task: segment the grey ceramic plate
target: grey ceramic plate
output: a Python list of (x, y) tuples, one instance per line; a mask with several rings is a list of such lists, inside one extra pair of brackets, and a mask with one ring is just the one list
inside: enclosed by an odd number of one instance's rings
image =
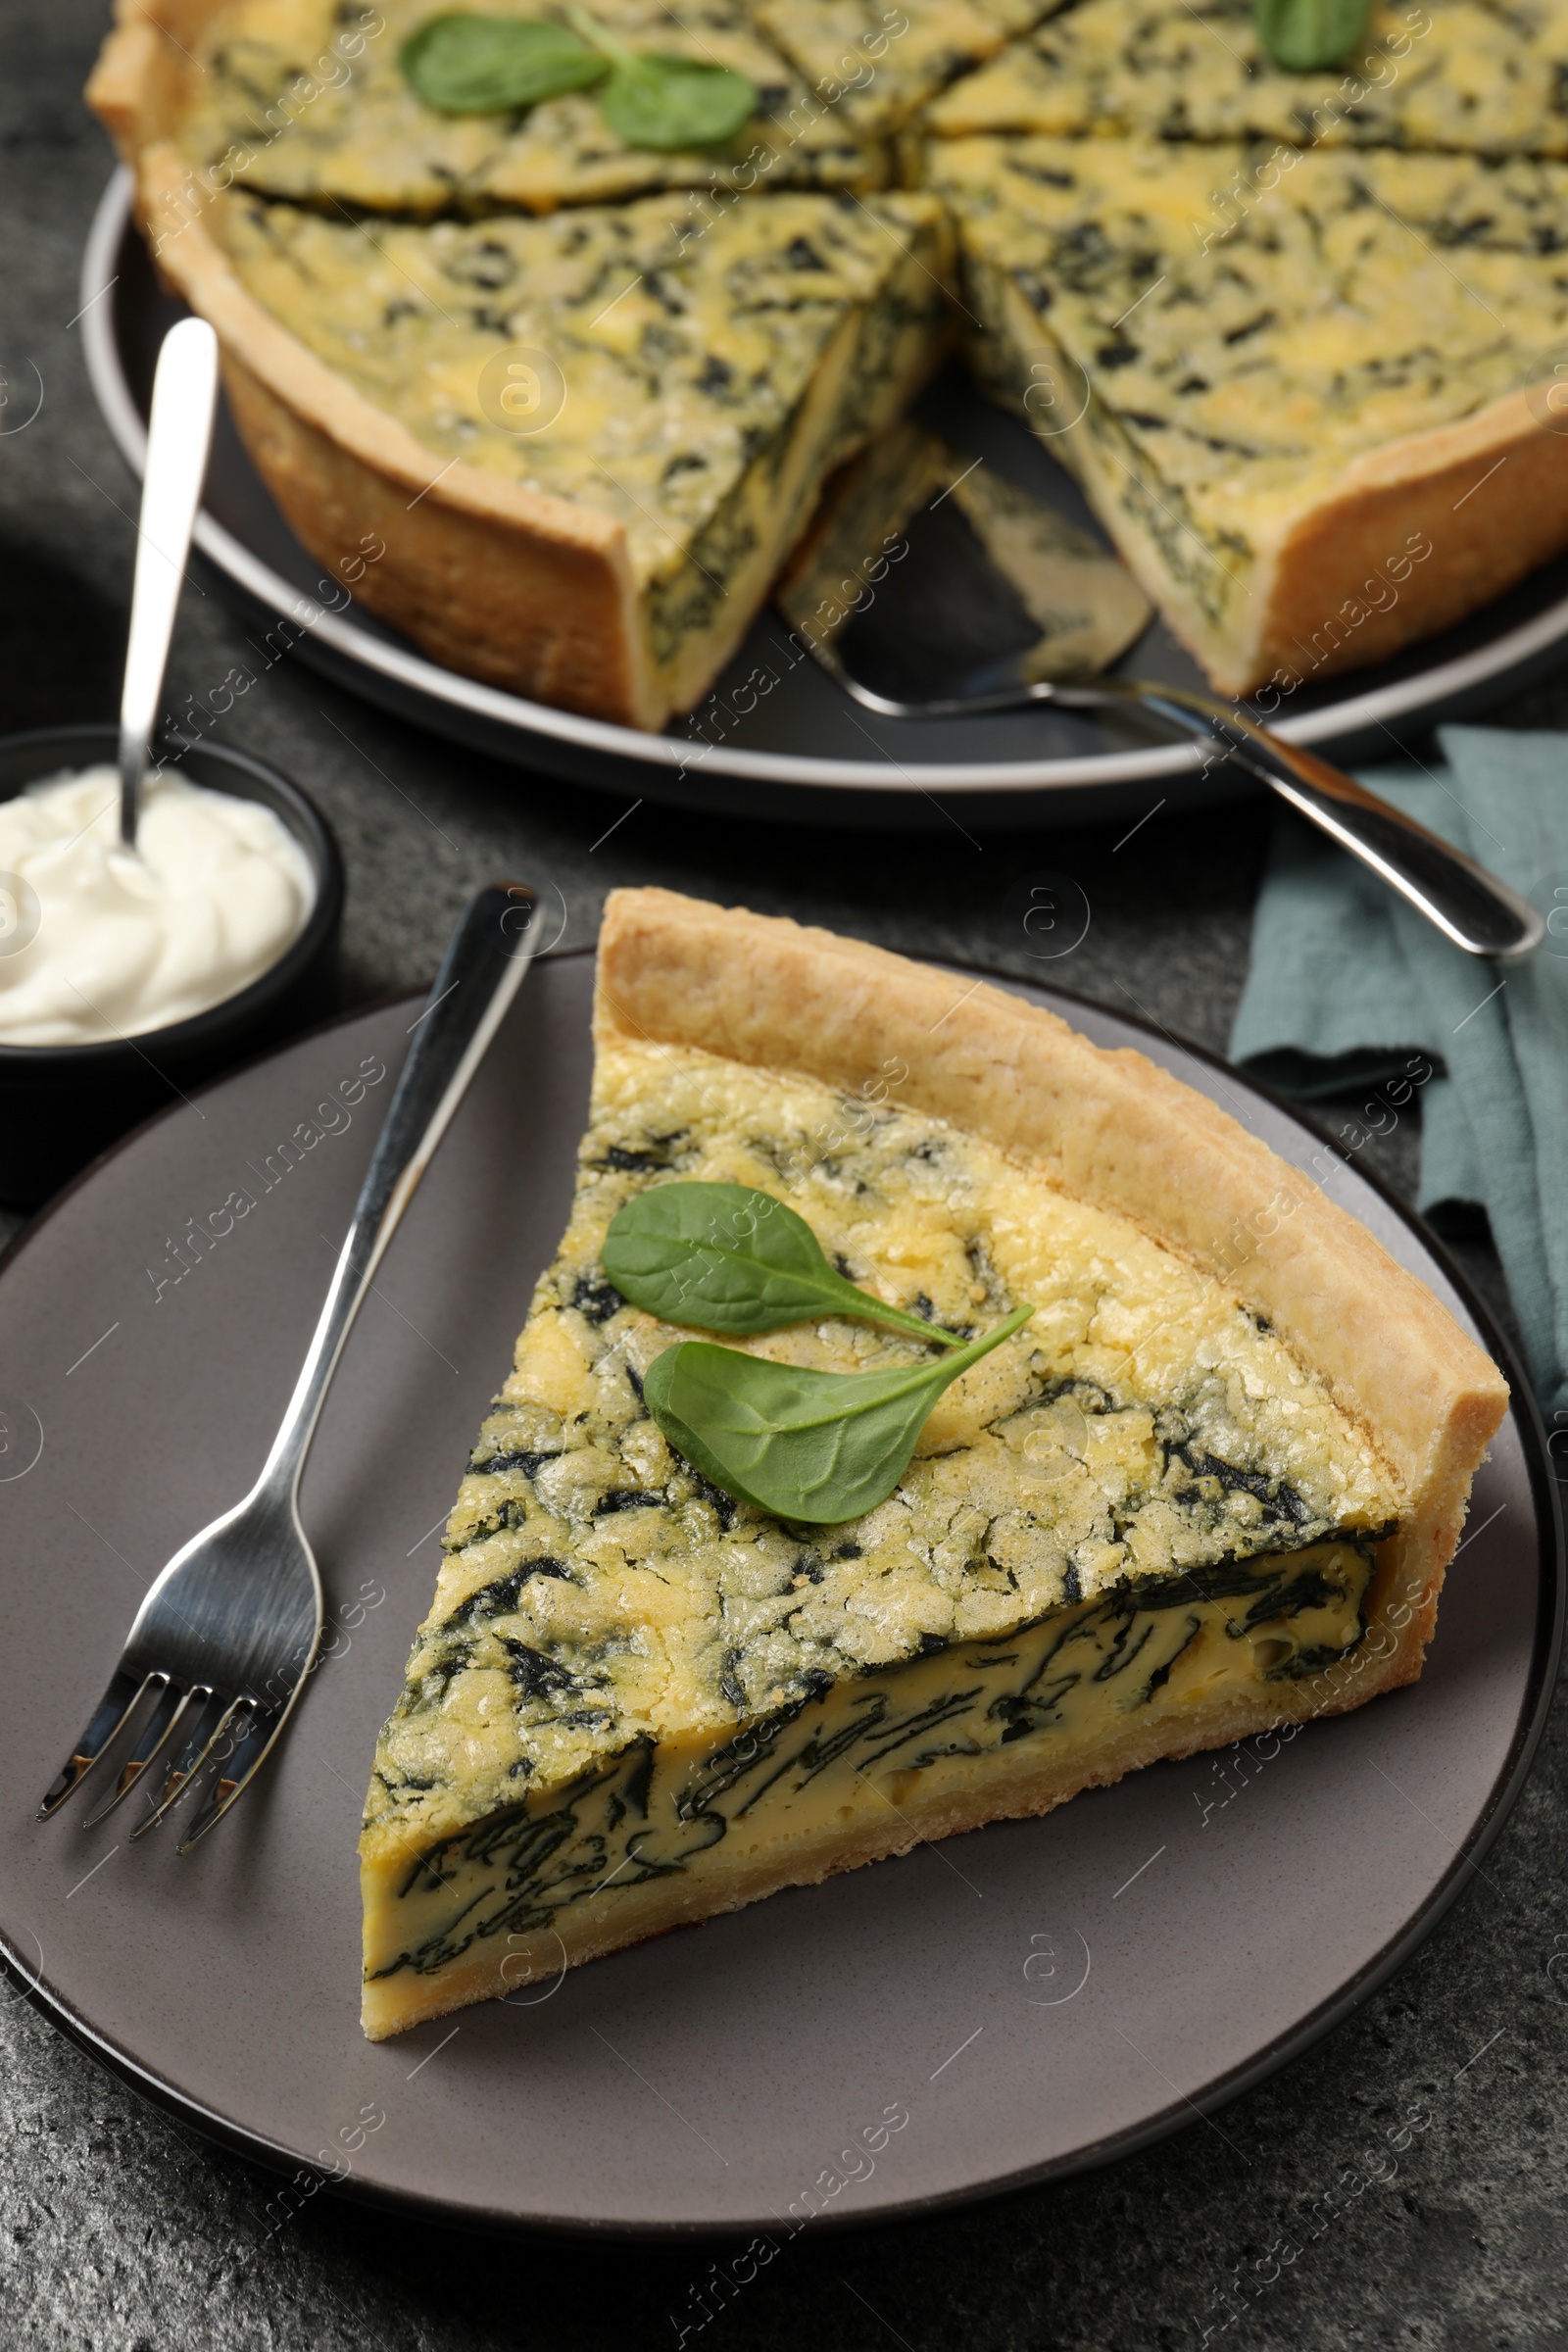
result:
[[(966, 720), (883, 721), (857, 708), (765, 611), (697, 718), (657, 737), (548, 709), (443, 669), (352, 603), (341, 610), (343, 594), (299, 546), (254, 471), (226, 416), (220, 416), (196, 543), (266, 625), (288, 615), (292, 650), (353, 690), (436, 731), (504, 759), (626, 793), (703, 808), (816, 824), (946, 829), (956, 807), (966, 825), (1009, 826), (1110, 821), (1155, 805), (1193, 806), (1258, 789), (1222, 768), (1200, 777), (1200, 752), (1157, 741), (1134, 725), (1044, 710)], [(1398, 749), (1398, 731), (1480, 709), (1561, 659), (1568, 628), (1568, 556), (1462, 624), (1378, 667), (1299, 690), (1275, 722), (1289, 739), (1360, 760), (1386, 759)], [(81, 325), (93, 392), (128, 465), (141, 471), (153, 367), (160, 338), (182, 309), (159, 289), (145, 249), (129, 222), (128, 176), (120, 173), (105, 192), (83, 259)], [(1068, 475), (1021, 423), (982, 398), (956, 366), (923, 398), (927, 422), (1101, 536)], [(1153, 625), (1119, 665), (1122, 673), (1201, 689), (1201, 674), (1161, 624)]]
[[(361, 1013), (248, 1070), (136, 1134), (61, 1200), (0, 1267), (0, 1544), (5, 1641), (0, 1645), (0, 1946), (18, 1983), (129, 2080), (200, 2127), (280, 2166), (334, 2164), (349, 2191), (469, 2223), (628, 2232), (771, 2230), (813, 2189), (829, 2225), (960, 2199), (1102, 2161), (1190, 2120), (1298, 2051), (1396, 1966), (1464, 1886), (1519, 1787), (1551, 1682), (1562, 1578), (1539, 1434), (1517, 1414), (1492, 1449), (1423, 1683), (1238, 1767), (1208, 1756), (1145, 1772), (1036, 1822), (1001, 1826), (741, 1911), (371, 2048), (358, 2029), (357, 1823), (373, 1741), (433, 1587), (439, 1526), (567, 1204), (589, 1080), (590, 956), (539, 964), (411, 1208), (351, 1340), (313, 1451), (302, 1500), (328, 1592), (329, 1645), (276, 1764), (192, 1860), (31, 1810), (104, 1685), (116, 1645), (148, 1579), (180, 1540), (242, 1491), (258, 1466), (297, 1368), (417, 1002)], [(1121, 1019), (1068, 1001), (1065, 1009), (1102, 1043), (1137, 1043), (1300, 1161), (1316, 1139), (1235, 1078)], [(1396, 1254), (1466, 1314), (1414, 1227), (1348, 1169), (1337, 1189)], [(886, 2145), (852, 2168), (839, 2153), (882, 2129)]]

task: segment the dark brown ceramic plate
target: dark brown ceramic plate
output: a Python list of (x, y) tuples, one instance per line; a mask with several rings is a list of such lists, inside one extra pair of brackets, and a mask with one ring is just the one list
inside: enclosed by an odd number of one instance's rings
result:
[[(333, 2169), (351, 2191), (457, 2221), (632, 2233), (779, 2230), (815, 2204), (826, 2226), (972, 2196), (1102, 2161), (1194, 2118), (1295, 2054), (1389, 1974), (1465, 1886), (1521, 1784), (1554, 1671), (1563, 1581), (1553, 1496), (1539, 1430), (1522, 1404), (1492, 1450), (1422, 1684), (1265, 1753), (1157, 1767), (1037, 1822), (999, 1826), (670, 1936), (373, 2048), (359, 2034), (356, 1834), (373, 1740), (433, 1585), (438, 1528), (566, 1207), (589, 1082), (589, 956), (539, 964), (409, 1213), (347, 1349), (305, 1478), (304, 1512), (328, 1591), (330, 1651), (259, 1791), (188, 1861), (68, 1815), (39, 1827), (31, 1810), (99, 1693), (131, 1610), (164, 1558), (252, 1479), (290, 1388), (417, 1003), (365, 1012), (296, 1045), (142, 1129), (70, 1192), (0, 1267), (0, 1550), (5, 1637), (0, 1645), (0, 1942), (16, 1983), (129, 2080), (199, 2127), (277, 2165)], [(1304, 1127), (1225, 1071), (1120, 1018), (1067, 1000), (1064, 1010), (1102, 1044), (1137, 1043), (1299, 1162), (1320, 1147)], [(1334, 1186), (1396, 1254), (1475, 1323), (1414, 1225), (1348, 1168)]]

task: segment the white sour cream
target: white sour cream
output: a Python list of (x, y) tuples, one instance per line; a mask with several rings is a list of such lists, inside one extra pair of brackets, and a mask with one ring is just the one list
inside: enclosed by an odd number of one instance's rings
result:
[(107, 765), (41, 781), (0, 806), (0, 1045), (66, 1047), (138, 1035), (186, 1019), (240, 992), (275, 962), (300, 934), (314, 902), (314, 880), (306, 856), (276, 814), (260, 804), (192, 784), (172, 771), (148, 780), (144, 788), (135, 855), (121, 847), (119, 773)]

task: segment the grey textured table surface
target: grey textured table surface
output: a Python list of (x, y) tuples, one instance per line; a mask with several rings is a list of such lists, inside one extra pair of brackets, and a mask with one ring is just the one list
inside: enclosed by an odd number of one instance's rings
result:
[[(873, 2234), (801, 2242), (732, 2317), (716, 2317), (693, 2344), (858, 2352), (1174, 2346), (1542, 2346), (1568, 2343), (1568, 2008), (1546, 1969), (1568, 1937), (1568, 1741), (1559, 1710), (1524, 1797), (1480, 1879), (1414, 1961), (1347, 2025), (1264, 2087), (1141, 2157), (1052, 2190)], [(1179, 823), (1159, 815), (1118, 849), (1114, 833), (861, 839), (699, 822), (497, 767), (385, 719), (285, 661), (234, 711), (231, 737), (299, 776), (337, 827), (349, 867), (343, 1004), (426, 980), (466, 892), (500, 871), (559, 884), (569, 911), (564, 945), (591, 942), (607, 888), (646, 880), (816, 919), (901, 949), (1037, 973), (1007, 900), (1019, 877), (1054, 870), (1080, 882), (1093, 911), (1084, 945), (1046, 976), (1222, 1050), (1242, 980), (1267, 813), (1251, 803)], [(584, 2352), (674, 2343), (696, 2267), (691, 2254), (483, 2243), (318, 2197), (251, 2261), (276, 2182), (147, 2108), (21, 2001), (0, 2008), (0, 2341), (31, 2346), (454, 2352), (523, 2345)], [(135, 492), (91, 405), (73, 318), (80, 244), (110, 158), (78, 96), (107, 17), (100, 0), (8, 0), (1, 16), (0, 356), (10, 405), (0, 415), (0, 730), (114, 711), (128, 589)], [(245, 651), (238, 623), (207, 577), (179, 626), (170, 707), (222, 679)], [(1319, 2235), (1310, 2211), (1412, 2105), (1431, 2126)], [(1568, 724), (1568, 676), (1494, 714), (1512, 725)], [(1379, 1171), (1408, 1190), (1415, 1139), (1403, 1128), (1385, 1146)], [(1466, 1249), (1466, 1265), (1496, 1302), (1501, 1295), (1485, 1249)], [(1272, 2285), (1283, 2244), (1302, 2249)]]

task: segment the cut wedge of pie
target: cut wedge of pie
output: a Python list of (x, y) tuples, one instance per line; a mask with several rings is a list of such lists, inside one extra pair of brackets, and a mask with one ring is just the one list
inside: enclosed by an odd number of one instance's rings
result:
[[(1099, 1051), (1054, 1017), (1005, 993), (814, 931), (645, 890), (612, 897), (601, 941), (593, 1102), (571, 1218), (452, 1513), (435, 1599), (376, 1752), (363, 1838), (366, 2030), (373, 2039), (671, 1928), (997, 1818), (1039, 1813), (1139, 1766), (1349, 1706), (1417, 1676), (1476, 1467), (1506, 1407), (1503, 1380), (1434, 1298), (1303, 1175), (1137, 1053)], [(845, 1525), (791, 1524), (732, 1498), (672, 1450), (642, 1398), (649, 1365), (682, 1335), (622, 1300), (599, 1257), (611, 1216), (643, 1189), (694, 1179), (746, 1185), (789, 1201), (850, 1281), (952, 1332), (986, 1330), (1026, 1301), (1033, 1319), (947, 1389), (890, 1499)], [(825, 1320), (735, 1345), (824, 1371), (920, 1363), (926, 1344), (858, 1320)]]
[[(886, 156), (819, 99), (754, 28), (743, 0), (699, 0), (674, 13), (659, 0), (597, 0), (598, 24), (631, 46), (726, 66), (753, 80), (761, 101), (753, 122), (718, 147), (665, 151), (631, 146), (611, 129), (593, 92), (566, 93), (528, 109), (458, 116), (440, 114), (419, 101), (400, 66), (404, 43), (438, 11), (429, 0), (380, 0), (361, 11), (345, 0), (232, 0), (188, 34), (188, 105), (178, 118), (178, 143), (193, 171), (218, 188), (230, 185), (317, 206), (341, 220), (337, 207), (416, 218), (446, 214), (468, 218), (514, 207), (541, 214), (563, 205), (606, 202), (674, 188), (880, 186), (887, 178)], [(522, 12), (513, 0), (465, 0), (464, 14), (565, 20), (563, 0), (539, 0)]]
[(1260, 38), (1252, 0), (1083, 0), (1050, 19), (934, 102), (926, 121), (941, 135), (1010, 131), (1209, 142), (1256, 138), (1303, 148), (1325, 145), (1494, 155), (1568, 155), (1568, 123), (1560, 94), (1568, 65), (1568, 9), (1561, 0), (1440, 0), (1431, 14), (1415, 0), (1373, 0), (1364, 32), (1331, 71), (1297, 73), (1276, 65)]
[[(857, 199), (797, 190), (698, 222), (679, 192), (552, 214), (375, 226), (234, 191), (216, 196), (167, 243), (165, 269), (226, 338), (228, 396), (262, 473), (302, 539), (356, 583), (361, 600), (453, 665), (544, 700), (653, 728), (694, 704), (747, 629), (833, 468), (895, 418), (947, 348), (951, 233), (939, 203), (918, 190)], [(399, 562), (354, 559), (368, 522)]]
[(1023, 32), (1060, 0), (757, 0), (757, 22), (818, 93), (863, 135), (884, 135), (899, 128), (923, 101), (1000, 51), (1012, 36)]
[(1568, 167), (1519, 158), (1208, 146), (1127, 139), (974, 138), (932, 141), (927, 172), (957, 219), (972, 360), (990, 387), (1020, 410), (1080, 480), (1125, 560), (1222, 691), (1241, 695), (1385, 658), (1510, 585), (1560, 544), (1568, 525), (1568, 445), (1545, 403), (1556, 354), (1568, 349), (1568, 284), (1551, 262), (1568, 200)]

